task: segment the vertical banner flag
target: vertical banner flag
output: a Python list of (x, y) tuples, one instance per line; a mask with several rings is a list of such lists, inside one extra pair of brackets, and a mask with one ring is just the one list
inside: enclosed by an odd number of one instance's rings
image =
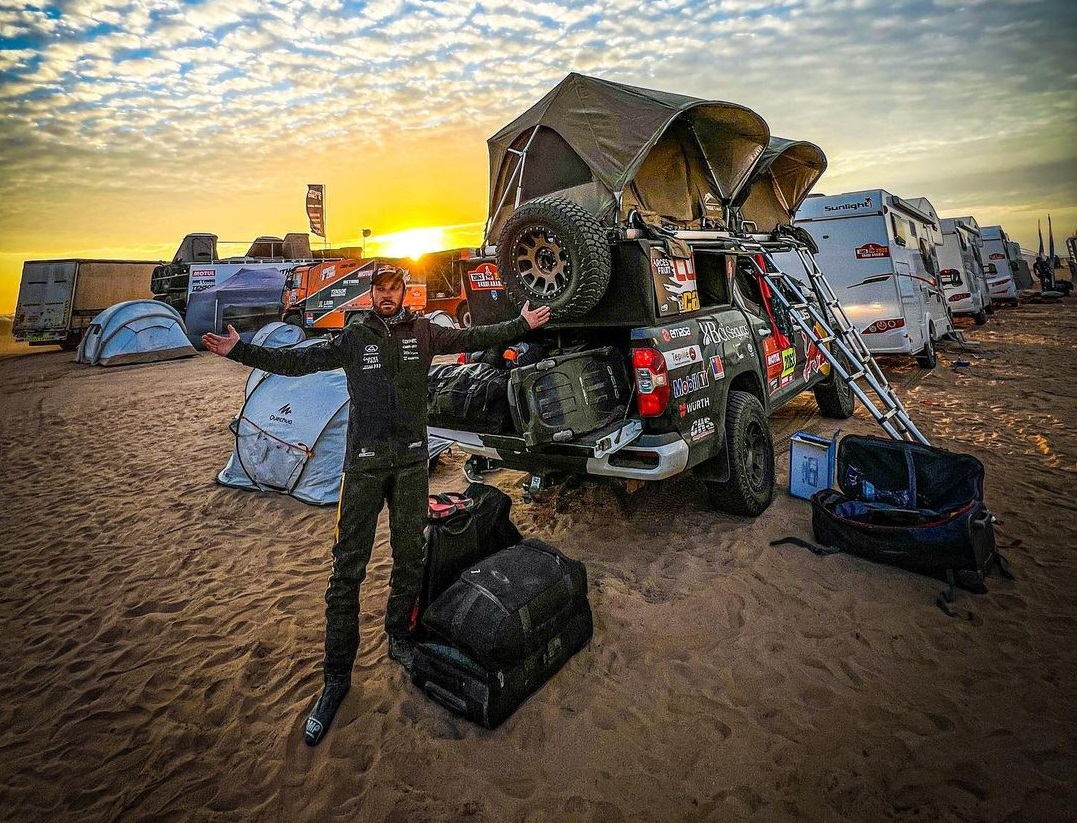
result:
[(1042, 235), (1041, 221), (1039, 219), (1037, 222), (1038, 239), (1039, 241), (1038, 252), (1038, 256), (1042, 258), (1044, 255), (1044, 241)]
[(325, 239), (325, 227), (324, 204), (325, 184), (308, 184), (308, 191), (306, 197), (306, 210), (310, 224), (310, 232)]
[(1056, 260), (1055, 245), (1053, 235), (1053, 230), (1050, 213), (1048, 215), (1049, 239), (1049, 261), (1052, 268), (1056, 268)]

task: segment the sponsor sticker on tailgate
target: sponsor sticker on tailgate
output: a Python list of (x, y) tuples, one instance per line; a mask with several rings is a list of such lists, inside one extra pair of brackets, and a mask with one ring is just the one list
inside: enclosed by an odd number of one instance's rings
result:
[(662, 353), (667, 367), (670, 371), (683, 366), (701, 362), (702, 360), (702, 354), (699, 345), (692, 345), (684, 347), (678, 348), (668, 351)]

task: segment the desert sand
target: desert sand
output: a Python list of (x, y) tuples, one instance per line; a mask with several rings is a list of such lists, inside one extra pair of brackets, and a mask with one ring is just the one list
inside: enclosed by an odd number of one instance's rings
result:
[[(867, 820), (1060, 820), (1077, 818), (1077, 527), (1077, 300), (1001, 311), (983, 328), (967, 327), (969, 350), (950, 344), (931, 373), (899, 360), (885, 364), (915, 420), (935, 444), (975, 455), (987, 465), (987, 502), (1002, 522), (998, 533), (1017, 580), (992, 579), (986, 595), (959, 597), (973, 620), (950, 619), (934, 606), (939, 581), (841, 555), (819, 558), (800, 548), (767, 544), (788, 534), (811, 538), (809, 504), (780, 490), (771, 509), (754, 521), (713, 513), (690, 475), (626, 496), (601, 483), (555, 488), (530, 505), (521, 501), (519, 472), (500, 472), (489, 479), (513, 495), (518, 526), (588, 563), (596, 628), (593, 642), (498, 730), (487, 731), (455, 718), (417, 692), (387, 654), (381, 626), (390, 567), (384, 514), (362, 601), (363, 638), (352, 689), (325, 742), (312, 750), (302, 743), (302, 722), (320, 685), (322, 612), (335, 510), (215, 485), (232, 445), (226, 422), (239, 409), (246, 369), (204, 353), (188, 360), (107, 369), (78, 366), (70, 354), (51, 350), (0, 359), (3, 504), (1, 508), (0, 816), (9, 819), (480, 821)], [(781, 487), (786, 483), (789, 435), (799, 428), (828, 435), (834, 428), (805, 396), (773, 418)], [(463, 488), (459, 454), (433, 474), (434, 490)], [(844, 432), (877, 432), (861, 408)]]

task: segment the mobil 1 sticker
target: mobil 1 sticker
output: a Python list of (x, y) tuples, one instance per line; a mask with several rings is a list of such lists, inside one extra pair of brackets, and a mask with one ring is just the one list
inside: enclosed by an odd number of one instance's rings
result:
[(663, 352), (663, 356), (668, 370), (672, 371), (677, 368), (688, 365), (697, 364), (702, 362), (702, 354), (699, 345), (691, 345)]

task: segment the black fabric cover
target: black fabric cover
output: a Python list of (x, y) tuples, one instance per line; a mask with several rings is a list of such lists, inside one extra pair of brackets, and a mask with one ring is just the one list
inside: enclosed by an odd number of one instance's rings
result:
[(425, 642), (417, 645), (411, 675), (412, 682), (432, 699), (454, 712), (488, 728), (496, 727), (512, 714), (519, 705), (553, 676), (572, 655), (587, 645), (593, 633), (592, 616), (586, 600), (576, 601), (577, 608), (554, 634), (524, 659), (511, 665), (487, 668), (460, 650), (443, 642)]
[(511, 432), (513, 427), (508, 401), (508, 372), (485, 363), (449, 364), (432, 366), (429, 371), (428, 396), (428, 425), (453, 429), (462, 427), (469, 431), (496, 434)]
[(940, 578), (952, 571), (957, 585), (972, 591), (985, 591), (984, 579), (996, 557), (992, 518), (983, 501), (984, 466), (977, 458), (918, 444), (871, 437), (847, 436), (839, 443), (837, 455), (837, 481), (841, 491), (823, 489), (812, 496), (812, 523), (816, 541), (852, 554)]
[(624, 417), (632, 393), (623, 355), (611, 347), (597, 349), (549, 357), (531, 366), (522, 366), (510, 372), (509, 396), (513, 421), (529, 447), (571, 440), (605, 427)]
[(422, 618), (423, 625), (435, 635), (461, 650), (486, 668), (516, 664), (535, 653), (560, 631), (571, 616), (586, 607), (587, 580), (585, 564), (567, 557), (555, 548), (537, 539), (527, 538), (518, 544), (488, 557), (461, 573), (459, 579), (430, 604)]
[(444, 520), (431, 520), (426, 529), (427, 555), (423, 584), (416, 617), (421, 618), (428, 604), (442, 594), (459, 576), (461, 572), (483, 559), (521, 541), (521, 534), (510, 519), (511, 498), (496, 488), (480, 483), (470, 483), (463, 495), (472, 501), (472, 507), (467, 511), (458, 512)]

